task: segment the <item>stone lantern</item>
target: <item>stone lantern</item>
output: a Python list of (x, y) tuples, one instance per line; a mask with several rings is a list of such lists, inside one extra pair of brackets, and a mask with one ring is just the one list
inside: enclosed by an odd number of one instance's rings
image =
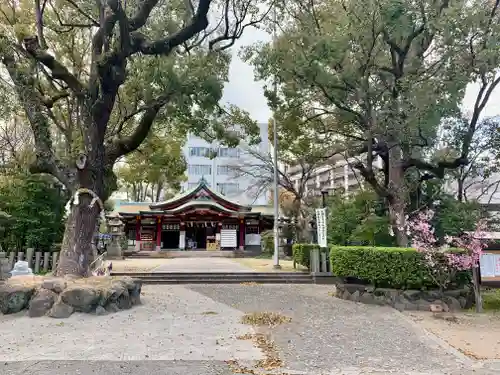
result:
[(107, 248), (107, 254), (108, 258), (122, 258), (122, 251), (120, 242), (121, 238), (124, 234), (124, 230), (125, 224), (121, 221), (121, 217), (119, 216), (109, 216), (108, 219), (107, 225), (111, 239), (109, 244)]

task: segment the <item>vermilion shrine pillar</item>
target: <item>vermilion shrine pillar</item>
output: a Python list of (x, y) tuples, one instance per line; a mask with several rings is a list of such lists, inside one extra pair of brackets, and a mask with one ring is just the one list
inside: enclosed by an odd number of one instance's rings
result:
[(162, 226), (162, 217), (157, 217), (156, 232), (156, 251), (160, 251), (161, 249), (161, 244)]
[(135, 233), (136, 231), (135, 240), (135, 247), (136, 251), (140, 251), (141, 249), (141, 218), (140, 216), (136, 216), (136, 224)]
[(240, 219), (239, 232), (239, 250), (244, 250), (245, 232), (245, 221), (244, 219)]

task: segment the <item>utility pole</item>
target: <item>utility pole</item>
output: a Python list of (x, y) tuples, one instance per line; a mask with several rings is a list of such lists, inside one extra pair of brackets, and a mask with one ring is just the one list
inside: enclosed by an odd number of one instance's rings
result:
[[(273, 129), (273, 159), (274, 181), (274, 197), (273, 201), (274, 205), (274, 226), (273, 230), (274, 234), (274, 260), (273, 269), (279, 269), (282, 267), (279, 263), (279, 245), (280, 241), (279, 234), (279, 186), (278, 163), (278, 136), (276, 119), (274, 110), (272, 115)], [(276, 43), (276, 23), (277, 19), (276, 2), (273, 11), (273, 43)], [(274, 78), (273, 86), (275, 95), (277, 94), (277, 81), (275, 76)]]

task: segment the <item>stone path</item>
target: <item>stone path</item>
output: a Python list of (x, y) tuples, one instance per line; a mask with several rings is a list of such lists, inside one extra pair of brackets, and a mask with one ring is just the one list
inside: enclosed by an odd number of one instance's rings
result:
[(212, 258), (174, 258), (168, 259), (168, 262), (154, 269), (152, 272), (184, 272), (186, 273), (197, 272), (254, 272), (254, 270), (248, 267), (246, 267), (228, 258), (222, 258), (214, 257)]
[(108, 316), (92, 316), (75, 314), (68, 319), (59, 321), (47, 318), (32, 319), (18, 316), (0, 316), (0, 375), (51, 375), (79, 374), (134, 375), (179, 374), (194, 375), (229, 375), (233, 373), (225, 361), (234, 360), (250, 366), (263, 357), (263, 353), (248, 341), (236, 339), (238, 335), (255, 332), (252, 327), (240, 324), (240, 319), (244, 312), (261, 311), (277, 311), (292, 318), (292, 322), (272, 329), (269, 333), (277, 346), (284, 365), (282, 369), (264, 372), (265, 374), (316, 375), (380, 375), (384, 374), (431, 375), (491, 375), (500, 373), (499, 364), (475, 362), (454, 351), (420, 329), (401, 314), (389, 308), (361, 305), (328, 296), (331, 287), (312, 285), (238, 285), (144, 286), (144, 305)]

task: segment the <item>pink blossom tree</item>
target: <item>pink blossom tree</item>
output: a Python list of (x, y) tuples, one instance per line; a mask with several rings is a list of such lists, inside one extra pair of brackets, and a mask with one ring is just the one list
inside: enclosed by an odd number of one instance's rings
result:
[[(435, 237), (434, 230), (430, 222), (435, 214), (431, 209), (417, 213), (412, 219), (408, 220), (408, 234), (412, 239), (412, 245), (415, 249), (423, 254), (424, 262), (428, 269), (430, 276), (439, 288), (442, 293), (455, 278), (458, 271), (472, 271), (472, 284), (474, 292), (476, 304), (476, 311), (482, 312), (482, 302), (478, 274), (479, 262), (482, 252), (486, 245), (485, 237), (484, 233), (486, 225), (485, 220), (480, 220), (477, 224), (474, 232), (465, 233), (457, 237), (445, 236), (444, 241), (440, 241)], [(460, 250), (454, 251), (450, 251), (450, 245)]]

